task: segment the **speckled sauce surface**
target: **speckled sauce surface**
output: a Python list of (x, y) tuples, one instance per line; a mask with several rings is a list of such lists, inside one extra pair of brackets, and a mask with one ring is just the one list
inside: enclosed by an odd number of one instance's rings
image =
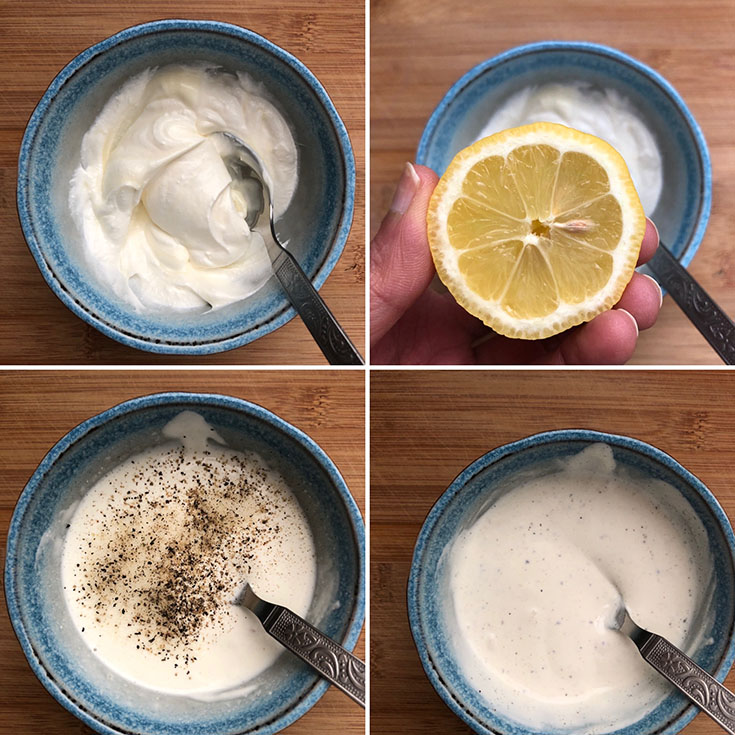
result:
[(246, 580), (264, 597), (305, 615), (312, 598), (316, 576), (314, 544), (304, 513), (282, 477), (254, 453), (233, 452), (199, 414), (185, 410), (163, 429), (168, 442), (126, 460), (99, 480), (85, 495), (69, 524), (62, 562), (64, 592), (72, 617), (87, 644), (107, 666), (139, 684), (155, 690), (193, 696), (211, 696), (246, 684), (273, 663), (283, 649), (266, 634), (252, 612), (232, 603)]
[(623, 603), (636, 623), (663, 636), (693, 655), (710, 612), (712, 561), (705, 528), (685, 499), (669, 484), (639, 475), (615, 462), (611, 446), (598, 442), (571, 457), (538, 470), (534, 478), (517, 480), (456, 538), (448, 552), (451, 603), (445, 612), (458, 664), (470, 682), (495, 711), (536, 731), (600, 733), (613, 731), (640, 720), (668, 695), (670, 686), (644, 662), (632, 642), (614, 627), (615, 615)]

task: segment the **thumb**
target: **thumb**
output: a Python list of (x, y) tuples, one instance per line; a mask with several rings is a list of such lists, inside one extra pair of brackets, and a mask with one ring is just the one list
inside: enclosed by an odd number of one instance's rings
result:
[(396, 190), (389, 211), (371, 245), (370, 288), (371, 318), (371, 342), (376, 344), (428, 287), (435, 272), (426, 234), (426, 216), (430, 197), (439, 178), (430, 168), (407, 163)]

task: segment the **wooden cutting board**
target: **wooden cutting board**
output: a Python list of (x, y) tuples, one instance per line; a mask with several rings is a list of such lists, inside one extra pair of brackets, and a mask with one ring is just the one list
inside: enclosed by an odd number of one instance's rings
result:
[[(430, 114), (452, 84), (476, 64), (514, 46), (540, 40), (586, 40), (616, 47), (658, 70), (679, 91), (702, 128), (710, 150), (713, 173), (713, 205), (708, 230), (690, 268), (692, 274), (729, 314), (735, 317), (735, 260), (731, 240), (732, 204), (735, 199), (735, 151), (731, 126), (735, 115), (735, 97), (725, 90), (732, 90), (735, 56), (731, 30), (735, 25), (735, 4), (730, 0), (620, 0), (615, 2), (568, 0), (523, 0), (512, 2), (505, 0), (430, 2), (423, 0), (373, 0), (371, 15), (371, 111), (371, 231), (373, 235), (389, 204), (392, 193), (405, 161), (414, 159), (420, 136)], [(642, 334), (632, 362), (644, 364), (719, 364), (719, 358), (668, 297), (654, 329)]]
[[(728, 371), (569, 371), (561, 372), (445, 371), (371, 372), (371, 496), (371, 733), (383, 733), (460, 735), (472, 732), (442, 702), (425, 676), (409, 630), (406, 608), (406, 587), (415, 541), (428, 511), (458, 473), (478, 457), (495, 447), (541, 431), (566, 428), (583, 428), (628, 435), (653, 444), (671, 455), (710, 487), (731, 520), (735, 522), (735, 446), (732, 439), (735, 434), (735, 375)], [(702, 713), (684, 730), (689, 735), (718, 735), (723, 731)], [(726, 683), (735, 690), (735, 674), (731, 673)]]
[[(80, 422), (124, 400), (163, 390), (217, 392), (244, 398), (265, 407), (308, 434), (328, 453), (342, 474), (363, 515), (365, 511), (364, 422), (365, 379), (363, 372), (299, 371), (288, 374), (287, 380), (278, 372), (193, 371), (189, 372), (127, 371), (53, 372), (0, 372), (0, 547), (4, 569), (6, 537), (11, 515), (18, 496), (43, 456), (62, 436)], [(1, 604), (0, 617), (0, 732), (27, 735), (75, 735), (94, 732), (59, 705), (45, 690), (30, 669), (10, 625), (5, 604)], [(365, 729), (363, 710), (341, 693), (330, 688), (316, 706), (287, 730), (290, 735), (336, 734), (360, 735)], [(355, 653), (364, 659), (364, 636), (360, 637)]]
[(364, 353), (364, 268), (365, 26), (363, 4), (328, 0), (317, 3), (310, 0), (251, 1), (137, 0), (116, 4), (99, 0), (0, 0), (0, 225), (0, 364), (190, 364), (194, 363), (277, 364), (325, 364), (325, 359), (298, 318), (272, 333), (238, 350), (202, 357), (157, 356), (124, 346), (106, 337), (71, 313), (49, 290), (25, 244), (16, 213), (15, 199), (18, 154), (23, 132), (32, 111), (53, 78), (76, 54), (106, 37), (135, 24), (165, 18), (207, 19), (230, 22), (260, 33), (304, 62), (324, 85), (349, 131), (356, 159), (357, 183), (353, 225), (343, 254), (321, 291), (322, 295), (360, 351)]

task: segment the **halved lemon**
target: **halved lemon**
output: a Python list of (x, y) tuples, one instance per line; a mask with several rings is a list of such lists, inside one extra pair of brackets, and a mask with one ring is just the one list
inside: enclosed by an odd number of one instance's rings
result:
[(615, 305), (633, 274), (646, 226), (645, 214), (621, 154), (601, 139), (554, 123), (537, 123), (510, 129), (478, 141), (456, 155), (433, 192), (427, 216), (428, 237), (437, 272), (457, 301), (495, 331), (513, 338), (534, 339), (548, 337), (588, 320)]

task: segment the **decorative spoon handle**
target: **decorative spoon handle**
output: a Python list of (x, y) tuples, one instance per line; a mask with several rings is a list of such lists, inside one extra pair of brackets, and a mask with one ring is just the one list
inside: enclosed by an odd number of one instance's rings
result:
[(272, 259), (274, 273), (288, 296), (292, 304), (330, 364), (347, 365), (364, 365), (363, 359), (297, 262), (291, 254), (279, 245), (280, 252)]
[(270, 603), (266, 603), (259, 609), (254, 609), (261, 621), (265, 630), (280, 643), (315, 669), (325, 678), (344, 692), (360, 705), (365, 707), (365, 664), (351, 653), (312, 626), (303, 619), (286, 608)]
[(735, 735), (735, 695), (695, 663), (675, 646), (659, 635), (643, 631), (643, 635), (633, 641), (644, 659), (700, 708), (716, 721), (729, 735)]
[(730, 365), (735, 364), (735, 325), (723, 311), (679, 262), (662, 242), (647, 265), (654, 275), (694, 325), (705, 338), (725, 363)]

